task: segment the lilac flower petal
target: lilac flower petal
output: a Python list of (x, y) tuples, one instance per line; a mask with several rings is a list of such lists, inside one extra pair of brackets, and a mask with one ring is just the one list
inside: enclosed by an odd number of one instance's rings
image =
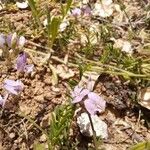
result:
[(5, 41), (5, 37), (4, 34), (0, 34), (0, 48), (4, 48)]
[(76, 93), (80, 93), (81, 92), (83, 88), (78, 86), (75, 86), (74, 91)]
[(95, 104), (92, 103), (90, 99), (86, 99), (84, 102), (85, 107), (88, 112), (92, 115), (94, 115), (96, 113), (97, 109), (95, 105)]
[(17, 42), (17, 33), (15, 32), (16, 33), (10, 34), (8, 35), (6, 39), (6, 42), (9, 48), (14, 48)]
[(91, 8), (88, 6), (83, 7), (82, 9), (84, 13), (84, 15), (91, 15)]
[(4, 85), (4, 88), (9, 92), (16, 95), (18, 94), (14, 87), (8, 85)]
[(9, 48), (10, 47), (11, 49), (11, 44), (12, 34), (9, 34), (6, 39), (6, 42)]
[(30, 65), (25, 65), (24, 70), (24, 72), (29, 73), (33, 71), (34, 65), (32, 64), (28, 64)]
[(17, 59), (17, 64), (16, 62), (17, 66), (17, 70), (23, 72), (26, 65), (27, 59), (27, 54), (25, 52), (21, 52), (23, 53), (20, 53)]
[(83, 88), (78, 87), (80, 86), (75, 86), (74, 91), (71, 92), (71, 95), (73, 98), (77, 96), (78, 94), (79, 96), (79, 94)]
[(13, 80), (6, 79), (4, 82), (4, 88), (9, 92), (16, 95), (23, 90), (24, 85), (23, 84), (20, 80), (15, 81)]
[(104, 111), (106, 106), (106, 101), (103, 100), (100, 96), (93, 92), (90, 92), (88, 95), (88, 99), (87, 99), (84, 101), (85, 107), (87, 110), (91, 115), (96, 113), (97, 111), (100, 112)]
[(91, 92), (88, 94), (88, 98), (95, 101), (96, 104), (98, 109), (102, 109), (100, 110), (104, 111), (106, 106), (106, 101), (101, 97), (97, 94), (93, 92)]
[(81, 15), (82, 12), (80, 8), (74, 8), (72, 11), (72, 15), (76, 17), (80, 15)]
[(4, 82), (5, 85), (15, 86), (19, 85), (16, 83), (16, 81), (8, 79), (7, 78)]
[(79, 87), (80, 86), (76, 86), (73, 92), (72, 93), (73, 100), (72, 103), (77, 103), (83, 100), (83, 99), (87, 94), (88, 96), (89, 90), (88, 89), (84, 89)]

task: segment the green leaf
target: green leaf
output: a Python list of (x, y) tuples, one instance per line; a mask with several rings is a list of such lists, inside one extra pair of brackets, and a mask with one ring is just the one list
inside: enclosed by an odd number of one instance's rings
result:
[(69, 10), (71, 6), (73, 0), (67, 0), (66, 13), (66, 15)]
[(135, 145), (128, 150), (150, 150), (150, 141), (144, 141), (146, 142), (141, 142)]
[(52, 20), (51, 25), (51, 31), (52, 39), (52, 43), (53, 43), (57, 36), (60, 23), (61, 23), (61, 19), (59, 18), (54, 17)]
[(33, 150), (45, 150), (45, 145), (44, 144), (36, 143), (35, 143), (33, 147)]
[(50, 15), (47, 15), (48, 24), (47, 29), (48, 27), (48, 35), (50, 40), (51, 38), (51, 48), (58, 34), (59, 26), (61, 22), (61, 18), (55, 17), (54, 16), (51, 20)]
[(40, 27), (42, 26), (40, 20), (39, 15), (39, 11), (37, 10), (36, 3), (34, 0), (28, 0), (28, 3), (31, 9), (33, 17), (35, 20), (36, 24)]

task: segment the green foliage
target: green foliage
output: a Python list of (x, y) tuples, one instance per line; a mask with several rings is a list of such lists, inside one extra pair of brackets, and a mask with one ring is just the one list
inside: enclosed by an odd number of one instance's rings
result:
[(135, 145), (128, 149), (131, 150), (150, 150), (150, 141), (144, 141), (146, 142), (141, 142)]
[(61, 6), (61, 12), (63, 16), (63, 18), (66, 16), (71, 7), (72, 1), (74, 0), (67, 0), (67, 5), (65, 6), (64, 7), (62, 3)]
[(37, 26), (38, 27), (42, 27), (42, 25), (40, 21), (40, 13), (38, 9), (37, 10), (36, 2), (33, 0), (28, 0), (28, 3), (31, 9), (33, 17), (35, 21), (35, 23)]
[(72, 118), (73, 118), (73, 113), (74, 113), (73, 109), (71, 105), (61, 105), (56, 107), (54, 112), (52, 116), (52, 120), (49, 133), (49, 138), (51, 142), (52, 147), (55, 147), (56, 145), (60, 147), (65, 146), (67, 144), (69, 144), (68, 137), (69, 139), (69, 130)]
[(34, 143), (33, 150), (45, 150), (45, 144), (41, 143), (43, 144), (39, 143)]
[(48, 39), (48, 43), (50, 44), (48, 44), (51, 49), (52, 47), (54, 42), (58, 34), (59, 28), (61, 22), (61, 18), (59, 17), (53, 17), (55, 16), (51, 17), (50, 14), (50, 12), (48, 8), (47, 9), (47, 24), (48, 22), (47, 27)]
[[(56, 106), (56, 107), (53, 113), (52, 112), (52, 117), (51, 121), (50, 130), (48, 132), (44, 130), (33, 120), (29, 117), (22, 113), (17, 115), (25, 118), (30, 122), (38, 129), (44, 134), (46, 135), (49, 148), (49, 150), (56, 147), (57, 146), (61, 148), (66, 146), (67, 148), (70, 144), (69, 140), (68, 142), (69, 136), (69, 131), (70, 127), (74, 112), (73, 106), (69, 104), (67, 105)], [(45, 150), (43, 149), (44, 145), (43, 144), (37, 143), (35, 142), (34, 146), (34, 150)]]

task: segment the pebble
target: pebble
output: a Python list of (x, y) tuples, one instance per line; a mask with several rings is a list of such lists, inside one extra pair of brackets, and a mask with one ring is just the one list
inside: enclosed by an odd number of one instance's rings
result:
[(10, 133), (9, 136), (12, 140), (15, 136), (15, 133)]
[(42, 134), (42, 135), (39, 140), (41, 142), (46, 142), (47, 139), (45, 134)]
[[(96, 132), (96, 136), (99, 137), (101, 137), (103, 139), (107, 139), (108, 137), (107, 124), (103, 121), (96, 115), (91, 115), (92, 120), (95, 132)], [(82, 113), (77, 119), (77, 123), (80, 129), (80, 132), (84, 135), (90, 137), (93, 135), (93, 134), (89, 118), (87, 113)]]

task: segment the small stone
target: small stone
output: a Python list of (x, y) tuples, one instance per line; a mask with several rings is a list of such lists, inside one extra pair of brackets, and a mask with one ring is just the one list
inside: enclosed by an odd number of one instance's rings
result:
[(24, 113), (25, 115), (29, 115), (31, 112), (31, 108), (27, 107), (29, 106), (21, 105), (20, 107), (20, 111)]
[(15, 136), (15, 133), (10, 133), (9, 136), (12, 140)]
[[(96, 132), (96, 136), (99, 137), (101, 137), (103, 139), (107, 139), (108, 137), (107, 124), (103, 121), (96, 115), (91, 115), (92, 120), (95, 132)], [(80, 129), (80, 132), (86, 136), (91, 137), (93, 134), (89, 118), (87, 113), (82, 113), (77, 119), (77, 123)]]
[(24, 1), (26, 2), (16, 2), (16, 6), (20, 9), (26, 9), (28, 6), (28, 1)]
[(44, 99), (49, 100), (53, 99), (52, 98), (52, 94), (49, 92), (45, 92), (44, 95)]
[(44, 128), (48, 127), (50, 125), (51, 115), (52, 114), (48, 114), (44, 116), (40, 124), (41, 127)]
[(44, 81), (45, 84), (51, 85), (52, 84), (52, 80), (49, 76), (49, 78), (46, 78)]
[(42, 135), (39, 140), (41, 142), (46, 142), (47, 139), (45, 134), (42, 134)]
[(44, 97), (43, 94), (41, 95), (35, 96), (34, 99), (38, 102), (43, 102), (44, 101)]
[(60, 89), (54, 86), (52, 86), (52, 91), (55, 92), (60, 92)]

